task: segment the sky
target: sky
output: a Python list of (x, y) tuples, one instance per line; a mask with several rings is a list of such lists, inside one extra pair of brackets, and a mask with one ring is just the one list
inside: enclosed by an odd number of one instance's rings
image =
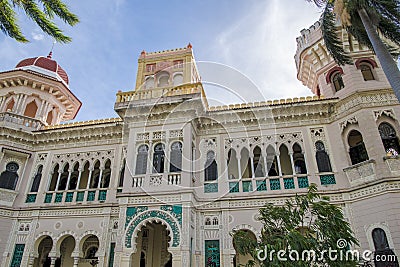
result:
[[(63, 0), (79, 17), (81, 22), (73, 27), (57, 22), (67, 35), (74, 40), (68, 44), (55, 44), (52, 57), (69, 73), (70, 89), (84, 103), (75, 120), (76, 121), (118, 117), (113, 108), (118, 90), (129, 91), (134, 89), (136, 76), (137, 60), (142, 50), (149, 52), (184, 47), (190, 42), (193, 46), (194, 53), (209, 101), (213, 105), (219, 105), (245, 101), (259, 101), (311, 95), (311, 91), (298, 81), (294, 58), (297, 44), (296, 39), (302, 29), (310, 27), (320, 17), (320, 10), (304, 0), (168, 0), (149, 1), (131, 0), (87, 0), (81, 1)], [(0, 71), (12, 70), (20, 60), (31, 57), (48, 55), (53, 43), (52, 38), (45, 35), (31, 20), (20, 14), (19, 19), (23, 32), (31, 42), (27, 44), (22, 44), (0, 33)], [(222, 88), (234, 87), (237, 97), (225, 95)], [(223, 86), (214, 86), (215, 82)]]

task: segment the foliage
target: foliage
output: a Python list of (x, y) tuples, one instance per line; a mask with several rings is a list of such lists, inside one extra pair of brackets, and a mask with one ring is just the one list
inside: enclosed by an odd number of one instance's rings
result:
[(66, 4), (61, 1), (63, 0), (0, 0), (0, 28), (3, 33), (20, 42), (28, 42), (28, 41), (21, 31), (20, 27), (17, 20), (17, 14), (16, 9), (22, 9), (28, 17), (34, 21), (44, 32), (51, 36), (57, 41), (65, 43), (71, 41), (70, 37), (64, 35), (62, 31), (53, 21), (56, 16), (64, 22), (72, 26), (78, 23), (79, 21), (78, 17), (70, 11)]
[[(336, 31), (336, 20), (340, 19), (344, 28), (361, 44), (366, 46), (375, 51), (359, 13), (362, 9), (366, 11), (370, 20), (379, 34), (392, 42), (396, 45), (400, 46), (400, 0), (306, 0), (309, 2), (313, 2), (319, 7), (323, 8), (323, 12), (321, 16), (322, 25), (321, 27), (326, 47), (336, 62), (340, 65), (351, 63), (348, 55), (344, 50)], [(394, 56), (398, 56), (393, 47), (388, 47)]]
[[(324, 257), (324, 260), (318, 257), (314, 261), (312, 257), (302, 260), (301, 254), (306, 250), (312, 250), (318, 252), (331, 249), (339, 251), (337, 255), (341, 252), (345, 255), (348, 248), (346, 247), (342, 248), (338, 247), (337, 242), (342, 239), (346, 240), (349, 246), (358, 245), (358, 242), (354, 236), (349, 224), (344, 218), (343, 214), (340, 207), (329, 203), (329, 198), (318, 195), (316, 184), (311, 184), (306, 195), (297, 195), (292, 199), (287, 200), (283, 206), (276, 206), (270, 203), (259, 210), (259, 218), (263, 226), (259, 242), (249, 236), (248, 232), (241, 230), (232, 232), (236, 251), (243, 255), (250, 254), (254, 260), (249, 261), (246, 266), (254, 266), (255, 262), (262, 266), (294, 266), (293, 262), (289, 260), (289, 252), (294, 250), (298, 252), (300, 256), (300, 260), (295, 262), (295, 266), (316, 266), (319, 264), (327, 264), (327, 266), (339, 267), (346, 266), (356, 266), (356, 262), (351, 260), (346, 261), (345, 258), (332, 261), (328, 257)], [(272, 260), (269, 255), (272, 250), (276, 251), (285, 250), (288, 261), (280, 261), (274, 252)], [(257, 256), (259, 249), (263, 250), (267, 248), (268, 255), (267, 259), (262, 262), (259, 261)]]

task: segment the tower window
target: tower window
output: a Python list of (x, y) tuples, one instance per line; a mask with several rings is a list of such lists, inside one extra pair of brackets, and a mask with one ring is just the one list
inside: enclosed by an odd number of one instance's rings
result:
[(135, 174), (145, 174), (146, 172), (147, 166), (148, 150), (148, 146), (146, 145), (142, 145), (138, 147), (138, 152), (136, 160), (136, 167)]
[(360, 69), (363, 77), (364, 79), (364, 81), (375, 80), (372, 70), (371, 66), (369, 64), (365, 63), (364, 63), (360, 65)]
[(323, 142), (319, 141), (318, 140), (315, 144), (316, 150), (316, 158), (318, 169), (318, 170), (320, 173), (325, 172), (332, 172), (332, 169), (330, 161), (329, 156), (326, 151)]
[(6, 170), (0, 174), (0, 188), (15, 190), (18, 179), (18, 175), (17, 172), (19, 168), (19, 166), (18, 164), (14, 162), (11, 162), (6, 165)]
[(369, 159), (368, 155), (361, 133), (356, 130), (352, 130), (349, 135), (348, 138), (348, 143), (350, 148), (349, 153), (351, 159), (352, 165), (357, 164), (365, 161)]
[(38, 190), (39, 188), (42, 175), (43, 165), (40, 165), (38, 168), (36, 173), (34, 177), (30, 192), (38, 192)]
[(164, 173), (164, 161), (165, 157), (164, 150), (164, 145), (160, 143), (154, 147), (153, 164), (153, 173)]
[(381, 138), (383, 144), (386, 152), (388, 155), (392, 155), (395, 156), (399, 155), (400, 149), (399, 142), (395, 129), (388, 123), (384, 122), (380, 124), (378, 128)]
[(218, 177), (217, 164), (215, 160), (215, 154), (213, 151), (209, 151), (207, 154), (207, 159), (205, 167), (205, 181), (213, 181), (217, 180)]
[(342, 76), (343, 75), (339, 72), (334, 72), (336, 73), (332, 74), (331, 82), (333, 85), (336, 92), (337, 92), (345, 87), (344, 84)]
[(156, 64), (147, 64), (146, 67), (146, 72), (154, 72), (156, 67)]

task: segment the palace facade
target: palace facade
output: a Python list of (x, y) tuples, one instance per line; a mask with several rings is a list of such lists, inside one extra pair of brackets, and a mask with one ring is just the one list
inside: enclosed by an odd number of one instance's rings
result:
[(343, 31), (341, 37), (355, 64), (338, 67), (328, 53), (321, 37), (319, 22), (302, 32), (297, 39), (298, 48), (295, 57), (298, 78), (315, 96), (221, 106), (209, 106), (190, 45), (184, 48), (150, 53), (143, 51), (139, 57), (135, 91), (117, 93), (115, 107), (117, 118), (68, 123), (78, 113), (81, 103), (70, 88), (68, 75), (51, 56), (25, 59), (19, 62), (13, 70), (0, 72), (0, 266), (80, 266), (120, 267), (165, 266), (241, 266), (250, 256), (237, 254), (230, 233), (236, 229), (247, 230), (255, 239), (260, 236), (261, 224), (257, 221), (258, 209), (268, 202), (279, 205), (297, 193), (305, 192), (311, 183), (317, 184), (320, 191), (341, 207), (360, 243), (360, 250), (400, 252), (400, 160), (399, 156), (400, 106), (375, 55)]

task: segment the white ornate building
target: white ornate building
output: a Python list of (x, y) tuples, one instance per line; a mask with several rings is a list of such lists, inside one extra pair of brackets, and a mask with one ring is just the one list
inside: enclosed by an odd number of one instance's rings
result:
[(351, 54), (355, 64), (338, 67), (328, 54), (321, 38), (320, 25), (317, 23), (297, 37), (298, 49), (295, 56), (298, 79), (311, 89), (315, 96), (222, 106), (209, 106), (197, 70), (191, 47), (152, 53), (142, 52), (139, 58), (135, 91), (117, 93), (115, 108), (119, 118), (60, 124), (75, 117), (81, 104), (69, 88), (67, 74), (50, 56), (22, 60), (14, 69), (0, 73), (0, 258), (1, 266), (89, 266), (97, 258), (99, 266), (185, 266), (238, 266), (246, 261), (247, 256), (237, 255), (230, 234), (233, 229), (245, 229), (258, 238), (261, 225), (256, 219), (259, 208), (268, 202), (280, 204), (296, 193), (306, 192), (309, 183), (316, 183), (320, 191), (342, 208), (360, 243), (360, 248), (378, 251), (390, 249), (397, 254), (400, 248), (400, 160), (399, 155), (400, 107), (375, 56), (343, 31), (344, 48)]

